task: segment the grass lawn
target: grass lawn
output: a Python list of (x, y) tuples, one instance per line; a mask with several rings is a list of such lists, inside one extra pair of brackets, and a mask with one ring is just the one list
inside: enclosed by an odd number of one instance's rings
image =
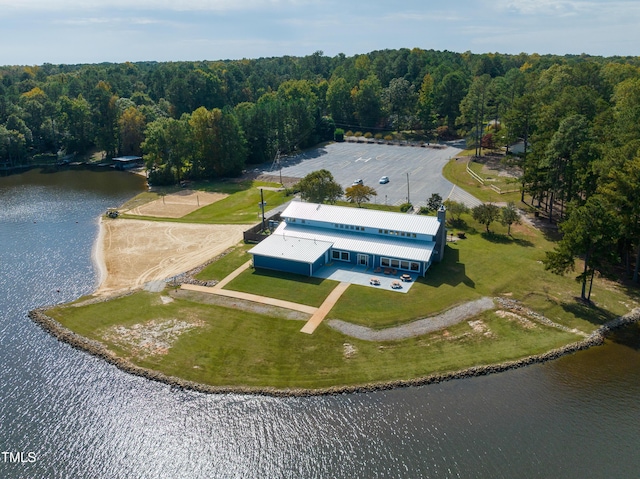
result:
[[(319, 388), (337, 385), (355, 385), (378, 381), (409, 379), (460, 368), (510, 359), (533, 353), (539, 353), (575, 340), (576, 336), (542, 326), (527, 330), (516, 322), (503, 320), (488, 312), (481, 318), (486, 328), (484, 332), (476, 332), (465, 322), (449, 329), (420, 337), (397, 342), (373, 343), (348, 338), (322, 324), (312, 336), (299, 333), (302, 322), (269, 317), (237, 310), (176, 299), (167, 305), (160, 299), (161, 293), (139, 292), (113, 301), (86, 306), (59, 306), (48, 313), (66, 326), (87, 337), (105, 343), (109, 349), (141, 366), (200, 383), (223, 386), (269, 386), (279, 388)], [(144, 330), (151, 320), (158, 322), (181, 318), (195, 327), (180, 335), (166, 352), (149, 354), (144, 348), (114, 339), (113, 331), (116, 326), (129, 329), (136, 325), (139, 338), (144, 336)]]
[[(260, 221), (261, 213), (258, 205), (261, 200), (260, 187), (269, 188), (278, 187), (278, 184), (253, 181), (235, 182), (202, 182), (194, 185), (194, 189), (210, 192), (216, 192), (229, 194), (229, 196), (210, 205), (205, 206), (180, 218), (162, 218), (147, 216), (122, 214), (121, 218), (150, 220), (155, 221), (212, 224), (252, 224)], [(160, 193), (168, 194), (180, 190), (180, 187), (166, 187), (153, 192), (143, 192), (123, 205), (122, 209), (130, 209), (160, 198)], [(275, 191), (271, 189), (263, 189), (264, 200), (267, 204), (266, 211), (276, 207), (292, 199), (286, 196), (284, 191)]]
[(224, 256), (208, 265), (199, 273), (195, 277), (200, 280), (204, 281), (211, 280), (215, 280), (219, 281), (223, 279), (231, 273), (251, 259), (251, 255), (246, 252), (256, 245), (252, 244), (248, 244), (240, 243), (230, 250)]
[(316, 307), (320, 306), (332, 290), (339, 284), (335, 281), (309, 277), (281, 272), (258, 269), (259, 270), (249, 269), (241, 274), (227, 285), (225, 289), (256, 294), (273, 298), (285, 300)]
[[(484, 202), (493, 202), (493, 203), (514, 201), (517, 204), (520, 200), (520, 192), (500, 194), (490, 188), (489, 183), (482, 185), (469, 174), (466, 170), (466, 166), (469, 158), (458, 158), (447, 163), (443, 169), (442, 173), (444, 177), (450, 181)], [(504, 182), (504, 184), (500, 183), (496, 183), (496, 185), (506, 190), (514, 189), (518, 186)], [(480, 173), (481, 165), (472, 165), (472, 170), (477, 173), (482, 177), (486, 176)]]

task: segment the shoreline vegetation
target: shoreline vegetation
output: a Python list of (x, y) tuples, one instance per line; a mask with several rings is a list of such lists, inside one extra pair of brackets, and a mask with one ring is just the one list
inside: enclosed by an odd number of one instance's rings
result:
[[(234, 393), (276, 396), (308, 396), (362, 392), (430, 384), (453, 379), (490, 374), (550, 360), (603, 343), (611, 329), (640, 321), (637, 298), (616, 284), (600, 279), (596, 305), (586, 306), (575, 299), (575, 281), (545, 272), (540, 260), (553, 244), (546, 234), (525, 223), (512, 228), (509, 236), (497, 226), (489, 235), (467, 215), (454, 226), (466, 233), (467, 239), (448, 242), (444, 260), (425, 278), (419, 278), (406, 296), (352, 285), (327, 317), (326, 324), (310, 336), (298, 332), (305, 315), (235, 300), (225, 300), (178, 289), (180, 283), (216, 284), (247, 259), (248, 246), (238, 242), (245, 224), (235, 223), (232, 235), (227, 229), (218, 207), (219, 224), (206, 225), (202, 209), (197, 209), (198, 226), (179, 216), (175, 221), (139, 219), (101, 219), (91, 257), (98, 271), (99, 285), (93, 294), (68, 304), (33, 309), (28, 316), (57, 339), (103, 359), (126, 372), (183, 389), (209, 393)], [(295, 299), (303, 303), (318, 302), (332, 290), (330, 282), (295, 278), (248, 269), (224, 288), (265, 292), (272, 298)], [(497, 308), (471, 315), (428, 334), (405, 335), (398, 339), (363, 339), (336, 330), (336, 323), (353, 325), (354, 329), (373, 331), (372, 338), (382, 331), (402, 328), (483, 298), (494, 298)], [(133, 336), (147, 340), (159, 331), (144, 332), (146, 327), (170, 324), (171, 341), (156, 344), (153, 351), (131, 341)], [(155, 224), (167, 244), (180, 253), (175, 257), (164, 247), (139, 240), (149, 236), (146, 225)], [(209, 243), (216, 237), (226, 240), (199, 256), (188, 249), (190, 243)], [(190, 227), (214, 228), (213, 236), (195, 238)], [(245, 189), (229, 192), (232, 202), (236, 193), (252, 206), (254, 199)], [(114, 225), (120, 225), (125, 243), (117, 247)], [(131, 264), (135, 256), (145, 257), (146, 268)], [(156, 289), (143, 291), (142, 285), (156, 282)], [(171, 202), (170, 195), (162, 196), (162, 204)], [(200, 258), (186, 266), (185, 258)], [(527, 271), (527, 282), (523, 284), (522, 271)], [(145, 193), (144, 203), (155, 200)], [(178, 241), (183, 231), (189, 239)], [(141, 204), (135, 198), (127, 204)], [(139, 278), (132, 282), (132, 270)], [(173, 277), (171, 285), (164, 280)]]

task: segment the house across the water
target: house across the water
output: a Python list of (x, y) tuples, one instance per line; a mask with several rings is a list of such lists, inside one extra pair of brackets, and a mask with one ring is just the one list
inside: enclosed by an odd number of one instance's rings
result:
[(391, 269), (416, 275), (424, 275), (432, 263), (442, 261), (446, 239), (445, 219), (446, 211), (442, 206), (435, 217), (302, 202), (293, 202), (281, 213), (282, 221), (273, 233), (249, 251), (253, 256), (254, 267), (314, 276), (324, 265), (344, 263), (346, 268), (358, 265), (375, 270), (380, 269)]

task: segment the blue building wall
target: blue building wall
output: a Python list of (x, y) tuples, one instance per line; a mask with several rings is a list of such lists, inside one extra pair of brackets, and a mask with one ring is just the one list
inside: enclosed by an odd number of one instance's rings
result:
[(283, 259), (254, 255), (254, 267), (274, 270), (309, 276), (310, 274), (310, 267), (309, 263), (298, 262), (283, 258)]
[(318, 271), (321, 267), (325, 265), (325, 260), (324, 255), (319, 258), (312, 264), (290, 260), (285, 258), (274, 258), (257, 255), (253, 255), (254, 268), (259, 268), (268, 269), (309, 276)]

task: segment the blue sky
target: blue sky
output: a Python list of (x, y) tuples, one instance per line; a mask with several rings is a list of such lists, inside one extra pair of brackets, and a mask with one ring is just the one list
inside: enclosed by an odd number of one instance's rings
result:
[(492, 52), (515, 54), (522, 52), (545, 54), (640, 55), (640, 0), (605, 1), (601, 0), (460, 0), (446, 3), (423, 0), (380, 1), (294, 0), (0, 0), (0, 65), (30, 65), (46, 63), (93, 63), (155, 60), (164, 61), (236, 59), (289, 55), (304, 56), (320, 50), (330, 57), (342, 52), (348, 56), (382, 49), (415, 48), (481, 53)]

